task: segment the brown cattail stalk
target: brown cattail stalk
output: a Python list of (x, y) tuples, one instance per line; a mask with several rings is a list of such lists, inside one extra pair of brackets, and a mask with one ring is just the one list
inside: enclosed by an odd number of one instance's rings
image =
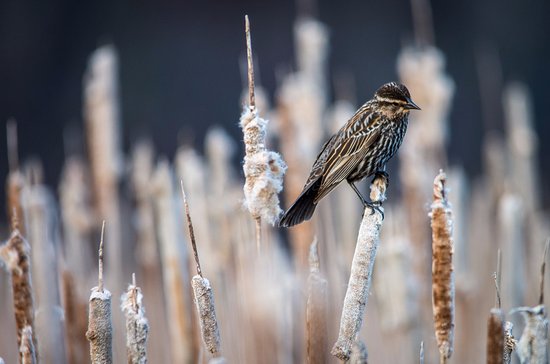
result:
[(89, 305), (89, 316), (88, 329), (86, 333), (86, 337), (90, 343), (90, 355), (92, 364), (109, 364), (113, 362), (112, 343), (112, 336), (113, 332), (112, 328), (111, 311), (111, 293), (106, 289), (104, 289), (103, 274), (103, 241), (105, 222), (103, 222), (99, 250), (98, 286), (93, 288), (90, 296)]
[(22, 333), (22, 341), (19, 350), (21, 358), (21, 364), (33, 364), (37, 363), (36, 358), (35, 348), (33, 342), (33, 332), (31, 326), (28, 325), (23, 328)]
[(127, 359), (128, 364), (147, 364), (147, 341), (149, 329), (149, 324), (145, 314), (145, 310), (142, 302), (143, 296), (139, 287), (137, 287), (135, 280), (135, 273), (132, 276), (132, 283), (128, 287), (127, 292), (122, 295), (122, 299), (121, 308), (126, 318), (126, 337)]
[(191, 242), (195, 260), (197, 273), (192, 279), (191, 283), (194, 293), (201, 331), (203, 341), (208, 351), (215, 357), (221, 356), (221, 347), (219, 330), (216, 315), (214, 301), (213, 291), (208, 280), (202, 276), (200, 264), (189, 207), (182, 182), (181, 183), (181, 190), (184, 203), (189, 235)]
[[(17, 333), (17, 343), (20, 348), (23, 342), (23, 328), (30, 327), (31, 333), (34, 333), (34, 301), (32, 289), (31, 270), (29, 252), (30, 254), (30, 246), (23, 237), (18, 229), (19, 223), (15, 214), (12, 219), (12, 225), (14, 229), (7, 243), (0, 247), (0, 258), (4, 263), (11, 275), (11, 280), (14, 310)], [(36, 337), (32, 335), (32, 343), (34, 348), (38, 347)], [(20, 352), (20, 363), (23, 359), (23, 355)]]
[(254, 92), (254, 75), (250, 34), (249, 16), (245, 16), (245, 29), (247, 44), (249, 103), (241, 116), (240, 124), (243, 131), (246, 153), (244, 160), (243, 168), (246, 180), (244, 187), (245, 205), (256, 222), (256, 242), (259, 250), (261, 238), (261, 220), (274, 225), (282, 211), (279, 205), (278, 193), (282, 190), (282, 180), (286, 169), (286, 165), (278, 153), (267, 150), (265, 146), (267, 120), (260, 118), (256, 106)]
[(451, 356), (453, 351), (455, 296), (454, 287), (453, 264), (453, 247), (452, 232), (453, 228), (452, 213), (448, 200), (446, 186), (446, 174), (441, 170), (434, 180), (433, 197), (433, 202), (431, 206), (432, 248), (432, 303), (435, 326), (435, 332), (440, 354), (440, 362), (445, 363)]
[(504, 331), (504, 316), (500, 308), (493, 308), (490, 312), (487, 327), (487, 364), (499, 364), (503, 363), (505, 338)]
[[(335, 356), (343, 360), (349, 360), (353, 345), (361, 328), (365, 309), (369, 293), (376, 253), (379, 245), (379, 236), (383, 218), (383, 214), (379, 211), (372, 212), (370, 208), (366, 208), (363, 217), (359, 231), (355, 252), (352, 263), (350, 277), (343, 307), (340, 325), (339, 336), (331, 352)], [(372, 201), (381, 202), (385, 200), (385, 194), (387, 186), (387, 179), (380, 177), (376, 177), (371, 184), (371, 190), (370, 197)], [(379, 210), (383, 211), (382, 206)]]
[(326, 354), (327, 342), (327, 325), (328, 303), (327, 280), (320, 274), (320, 265), (317, 240), (314, 240), (310, 248), (309, 265), (310, 263), (310, 272), (308, 280), (308, 295), (306, 312), (307, 336), (307, 363), (325, 363), (328, 359)]

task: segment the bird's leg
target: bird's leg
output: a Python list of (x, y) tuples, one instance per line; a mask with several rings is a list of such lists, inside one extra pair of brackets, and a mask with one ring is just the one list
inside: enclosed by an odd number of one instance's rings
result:
[(354, 182), (348, 180), (348, 182), (349, 184), (360, 199), (364, 206), (368, 206), (369, 202), (367, 202), (363, 195), (362, 195), (358, 189), (355, 185)]
[(382, 218), (384, 218), (384, 214), (382, 210), (380, 209), (381, 203), (380, 201), (376, 201), (372, 202), (367, 201), (355, 185), (354, 182), (348, 180), (349, 185), (350, 185), (360, 199), (363, 204), (365, 208), (368, 207), (371, 209), (371, 215), (374, 214), (375, 210), (379, 212), (382, 216)]

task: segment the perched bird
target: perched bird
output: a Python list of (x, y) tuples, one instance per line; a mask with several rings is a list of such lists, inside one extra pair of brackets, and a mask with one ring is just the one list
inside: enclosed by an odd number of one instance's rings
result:
[(407, 129), (409, 113), (412, 109), (421, 110), (411, 99), (410, 93), (405, 86), (397, 83), (393, 82), (382, 85), (375, 93), (374, 97), (363, 105), (343, 127), (324, 144), (314, 163), (309, 176), (301, 193), (289, 209), (284, 213), (279, 222), (280, 227), (289, 227), (300, 223), (311, 218), (318, 202), (343, 181), (346, 180), (359, 197), (364, 205), (374, 209), (379, 208), (379, 203), (367, 202), (356, 187), (354, 183), (372, 175), (381, 174), (388, 178), (385, 169), (387, 161), (395, 154), (402, 142)]

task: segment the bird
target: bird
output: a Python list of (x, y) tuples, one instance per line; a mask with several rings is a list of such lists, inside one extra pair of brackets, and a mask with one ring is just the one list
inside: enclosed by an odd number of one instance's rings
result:
[(406, 86), (392, 81), (383, 85), (375, 92), (373, 98), (363, 104), (349, 120), (324, 144), (314, 162), (307, 180), (302, 191), (290, 208), (282, 215), (279, 221), (279, 227), (290, 227), (301, 223), (311, 218), (319, 201), (345, 180), (355, 192), (365, 207), (370, 207), (373, 214), (375, 209), (379, 209), (381, 202), (367, 202), (354, 183), (374, 175), (381, 175), (387, 179), (389, 175), (385, 172), (386, 164), (396, 153), (403, 141), (408, 125), (409, 114), (411, 110), (421, 110), (419, 106), (414, 103)]

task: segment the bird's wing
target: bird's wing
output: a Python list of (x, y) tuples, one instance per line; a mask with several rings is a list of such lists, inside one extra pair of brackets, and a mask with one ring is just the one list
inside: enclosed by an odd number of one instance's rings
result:
[(370, 146), (380, 137), (381, 125), (379, 114), (371, 113), (366, 116), (369, 119), (365, 122), (356, 121), (348, 125), (352, 129), (357, 122), (358, 127), (354, 130), (349, 137), (343, 133), (327, 156), (325, 166), (322, 174), (323, 178), (316, 200), (316, 203), (327, 194), (350, 174), (359, 164), (365, 157)]

